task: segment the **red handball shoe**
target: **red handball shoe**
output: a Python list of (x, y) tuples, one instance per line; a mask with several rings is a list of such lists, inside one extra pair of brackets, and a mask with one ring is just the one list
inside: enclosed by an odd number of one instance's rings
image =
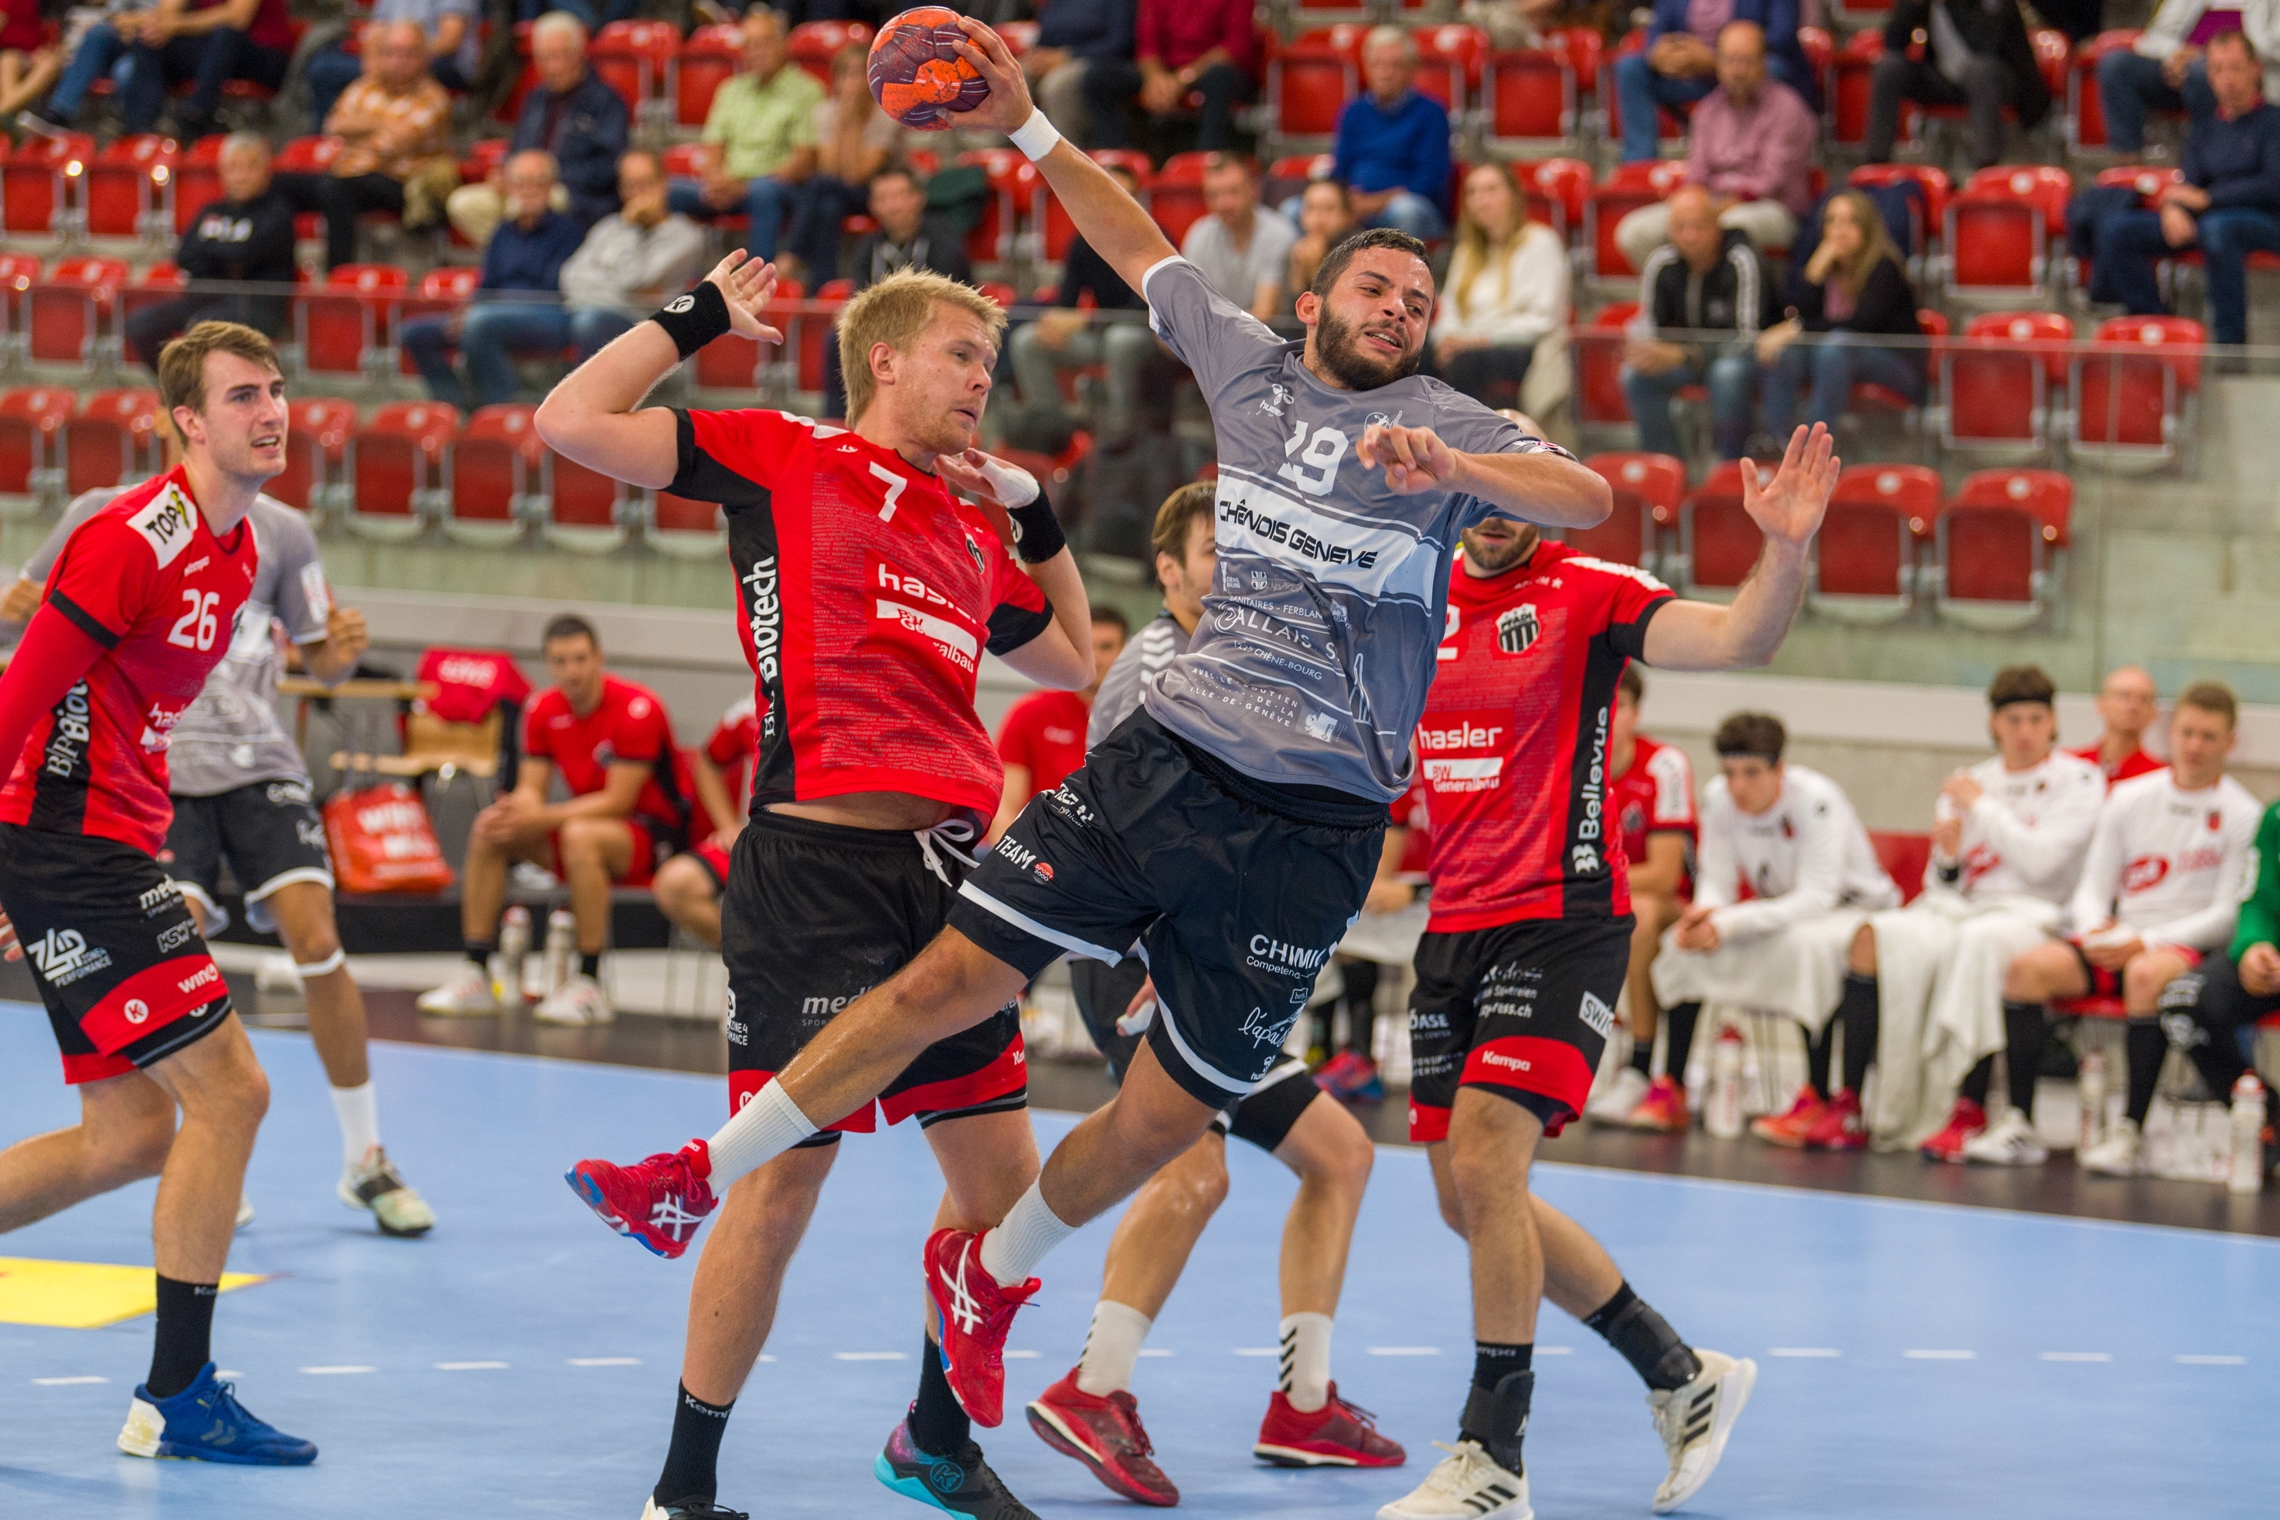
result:
[(1845, 1089), (1837, 1092), (1825, 1108), (1820, 1118), (1803, 1139), (1804, 1149), (1844, 1151), (1865, 1149), (1869, 1139), (1858, 1096), (1853, 1090)]
[(697, 1138), (677, 1152), (653, 1155), (633, 1166), (623, 1167), (601, 1160), (581, 1160), (564, 1178), (572, 1189), (612, 1230), (632, 1238), (657, 1255), (670, 1259), (681, 1257), (701, 1222), (718, 1206), (708, 1183), (710, 1165), (706, 1141)]
[(925, 1251), (925, 1282), (942, 1319), (941, 1348), (947, 1381), (961, 1406), (976, 1424), (993, 1429), (1002, 1422), (1004, 1347), (1014, 1314), (1042, 1285), (1034, 1276), (1015, 1288), (1002, 1287), (980, 1261), (980, 1234), (943, 1229), (930, 1236)]
[(1829, 1104), (1809, 1085), (1799, 1089), (1790, 1109), (1783, 1114), (1762, 1116), (1751, 1123), (1751, 1133), (1769, 1143), (1789, 1148), (1802, 1148), (1806, 1137), (1820, 1120)]
[(1964, 1144), (1986, 1128), (1987, 1120), (1983, 1105), (1973, 1100), (1959, 1095), (1943, 1128), (1920, 1145), (1919, 1152), (1925, 1159), (1952, 1164), (1964, 1164)]
[(1178, 1489), (1151, 1459), (1152, 1445), (1141, 1423), (1133, 1395), (1121, 1389), (1101, 1398), (1084, 1392), (1077, 1385), (1077, 1369), (1073, 1370), (1025, 1408), (1029, 1424), (1041, 1439), (1052, 1448), (1083, 1463), (1103, 1485), (1122, 1497), (1147, 1505), (1169, 1507), (1179, 1503)]
[(1373, 1414), (1341, 1399), (1332, 1381), (1324, 1407), (1311, 1413), (1297, 1411), (1280, 1389), (1273, 1393), (1254, 1448), (1254, 1455), (1272, 1465), (1287, 1467), (1341, 1466), (1358, 1467), (1396, 1467), (1406, 1461), (1405, 1448), (1376, 1432)]
[(1636, 1130), (1665, 1133), (1684, 1133), (1690, 1128), (1690, 1117), (1683, 1087), (1667, 1075), (1653, 1080), (1643, 1098), (1631, 1111), (1625, 1121), (1627, 1127)]

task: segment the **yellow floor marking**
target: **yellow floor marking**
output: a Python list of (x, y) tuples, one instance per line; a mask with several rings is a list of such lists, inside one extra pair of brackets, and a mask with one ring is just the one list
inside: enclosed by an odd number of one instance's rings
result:
[[(155, 1278), (151, 1267), (7, 1257), (0, 1257), (0, 1323), (83, 1329), (106, 1326), (155, 1311)], [(220, 1288), (225, 1292), (267, 1280), (259, 1274), (224, 1274)]]

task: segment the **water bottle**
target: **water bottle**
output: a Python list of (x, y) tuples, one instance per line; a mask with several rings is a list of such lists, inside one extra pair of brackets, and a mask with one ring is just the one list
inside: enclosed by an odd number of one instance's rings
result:
[[(2078, 1153), (2086, 1152), (2104, 1138), (2108, 1090), (2106, 1061), (2102, 1050), (2094, 1047), (2080, 1057), (2078, 1065), (2079, 1120)], [(2033, 1053), (2012, 1052), (2011, 1059), (2035, 1059)]]
[(521, 1002), (524, 990), (525, 963), (532, 947), (532, 924), (529, 910), (521, 904), (508, 906), (501, 920), (498, 944), (499, 969), (493, 979), (501, 1001)]
[(2230, 1110), (2232, 1151), (2227, 1188), (2235, 1194), (2255, 1194), (2263, 1189), (2263, 1131), (2266, 1119), (2264, 1088), (2257, 1074), (2252, 1070), (2243, 1073), (2232, 1089)]
[(567, 908), (556, 908), (549, 914), (544, 951), (544, 996), (551, 997), (568, 981), (575, 967), (576, 920)]
[(1743, 1132), (1744, 1044), (1740, 1030), (1732, 1024), (1725, 1024), (1721, 1029), (1712, 1047), (1709, 1078), (1709, 1100), (1705, 1108), (1705, 1130), (1713, 1137), (1724, 1139), (1738, 1138)]

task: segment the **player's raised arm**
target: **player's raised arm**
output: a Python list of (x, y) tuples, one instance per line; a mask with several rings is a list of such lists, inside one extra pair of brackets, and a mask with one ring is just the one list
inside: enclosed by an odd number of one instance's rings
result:
[(979, 21), (958, 19), (970, 40), (958, 50), (982, 75), (991, 89), (987, 99), (961, 119), (961, 124), (1002, 130), (1034, 162), (1090, 248), (1103, 257), (1135, 292), (1141, 292), (1144, 273), (1177, 252), (1145, 209), (1092, 160), (1061, 137), (1033, 103), (1022, 70), (997, 34)]
[(731, 332), (768, 343), (782, 342), (782, 334), (762, 323), (757, 313), (774, 292), (774, 265), (750, 260), (742, 250), (732, 250), (697, 287), (617, 338), (560, 381), (537, 410), (536, 426), (542, 441), (559, 454), (617, 480), (640, 487), (661, 488), (673, 482), (679, 465), (676, 422), (668, 408), (638, 409), (643, 398), (677, 364), (715, 338)]
[(1762, 666), (1776, 653), (1802, 600), (1811, 541), (1820, 525), (1842, 466), (1825, 425), (1817, 423), (1810, 430), (1798, 427), (1772, 480), (1760, 487), (1751, 468), (1742, 471), (1744, 507), (1764, 535), (1764, 551), (1729, 605), (1680, 600), (1665, 605), (1648, 625), (1644, 642), (1645, 663), (1669, 670), (1710, 670)]

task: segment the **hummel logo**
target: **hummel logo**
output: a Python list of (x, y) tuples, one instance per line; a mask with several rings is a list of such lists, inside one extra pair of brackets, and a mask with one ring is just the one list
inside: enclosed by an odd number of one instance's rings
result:
[(677, 1241), (688, 1238), (704, 1216), (690, 1213), (684, 1209), (678, 1194), (667, 1194), (653, 1205), (649, 1223), (670, 1238)]

